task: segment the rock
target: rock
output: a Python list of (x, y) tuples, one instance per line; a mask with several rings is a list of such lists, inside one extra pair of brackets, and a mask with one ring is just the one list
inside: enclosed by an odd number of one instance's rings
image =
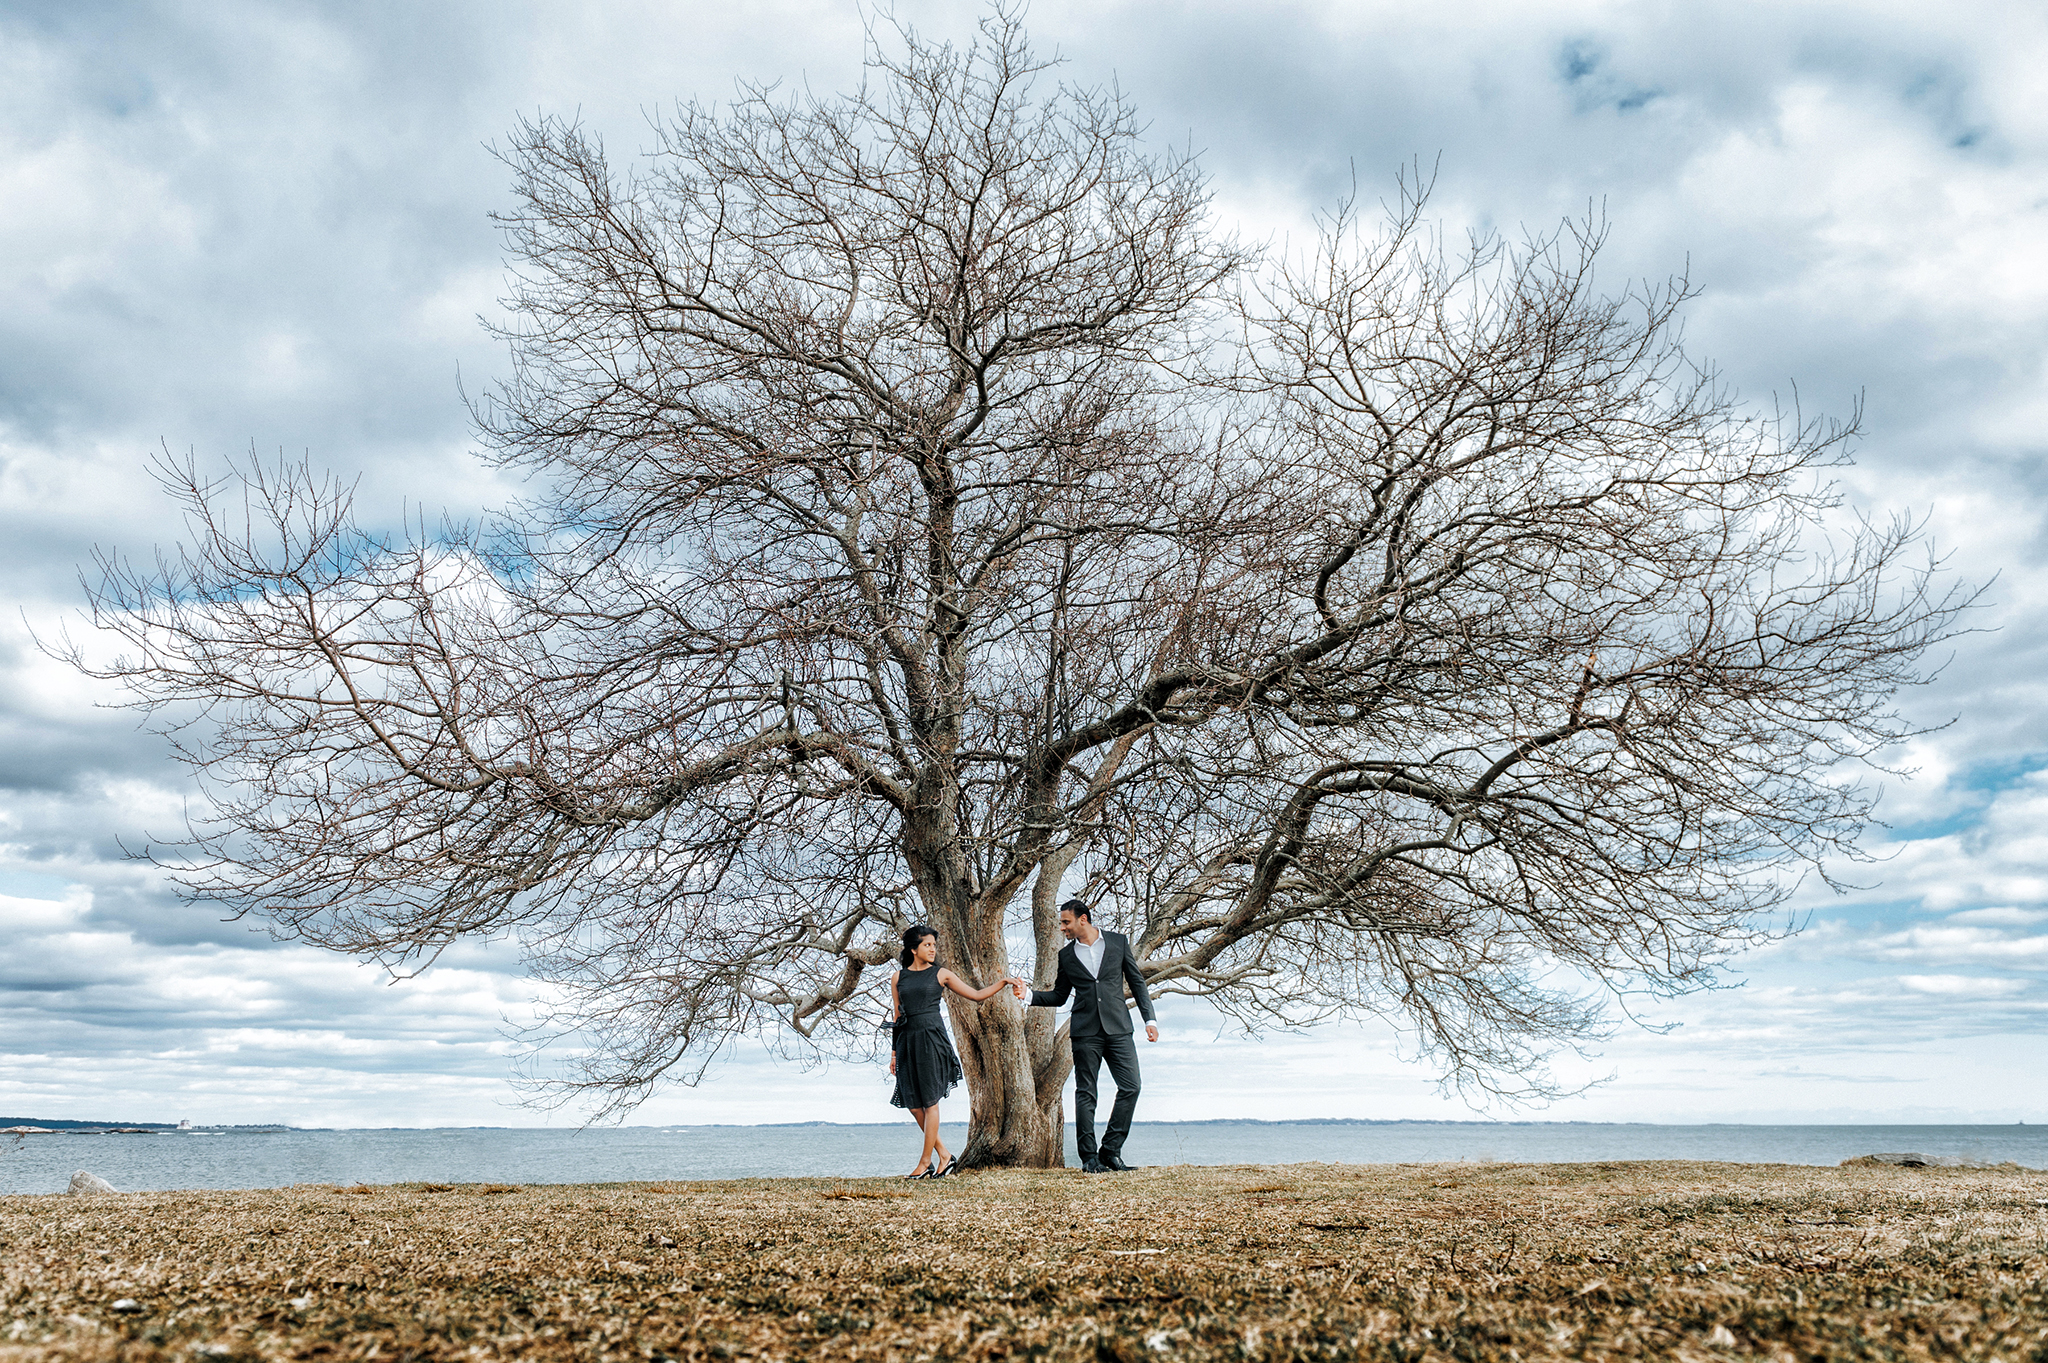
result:
[(1882, 1165), (1910, 1168), (1923, 1168), (1935, 1165), (1939, 1162), (1932, 1157), (1917, 1153), (1878, 1153), (1849, 1159), (1842, 1162), (1843, 1167)]
[(1877, 1153), (1841, 1161), (1842, 1167), (1869, 1166), (1888, 1166), (1908, 1168), (1940, 1168), (1998, 1170), (2020, 1173), (2033, 1171), (2012, 1161), (1994, 1162), (1971, 1156), (1935, 1156), (1919, 1153)]
[(74, 1173), (67, 1191), (72, 1195), (85, 1195), (117, 1192), (118, 1190), (105, 1180), (87, 1171), (79, 1170)]

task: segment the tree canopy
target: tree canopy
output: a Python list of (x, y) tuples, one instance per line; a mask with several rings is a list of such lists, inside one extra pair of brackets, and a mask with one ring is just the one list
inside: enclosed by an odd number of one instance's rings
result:
[[(1845, 523), (1828, 478), (1855, 426), (1749, 408), (1680, 344), (1685, 284), (1602, 292), (1597, 224), (1448, 247), (1411, 184), (1379, 219), (1334, 209), (1308, 252), (1252, 251), (1217, 229), (1196, 162), (1151, 148), (1122, 96), (1055, 83), (1011, 16), (995, 14), (973, 45), (875, 44), (865, 87), (834, 98), (748, 87), (727, 107), (684, 106), (630, 171), (573, 122), (526, 122), (500, 153), (514, 173), (507, 378), (473, 405), (488, 457), (532, 474), (535, 499), (461, 530), (402, 538), (359, 529), (345, 486), (304, 468), (248, 469), (225, 484), (167, 469), (194, 513), (192, 542), (150, 569), (107, 561), (94, 618), (133, 646), (111, 669), (145, 705), (207, 708), (184, 751), (214, 797), (185, 886), (299, 938), (405, 967), (470, 934), (518, 934), (581, 1058), (565, 1083), (617, 1108), (701, 1066), (741, 1033), (862, 1049), (872, 1042), (897, 931), (925, 920), (959, 974), (1051, 973), (1057, 901), (1079, 893), (1132, 935), (1154, 994), (1195, 994), (1251, 1025), (1370, 1013), (1408, 1027), (1454, 1082), (1540, 1095), (1542, 1052), (1599, 1028), (1601, 990), (1685, 991), (1763, 933), (1798, 875), (1854, 851), (1872, 796), (1851, 774), (1908, 731), (1891, 704), (1967, 599), (1940, 587), (1909, 523)], [(1065, 1056), (1049, 1016), (954, 1008), (975, 1107), (968, 1162), (1056, 1163)]]

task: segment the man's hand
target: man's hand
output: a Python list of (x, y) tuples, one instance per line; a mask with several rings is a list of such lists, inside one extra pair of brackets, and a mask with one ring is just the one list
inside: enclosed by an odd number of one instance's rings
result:
[(1024, 981), (1012, 978), (1009, 982), (1013, 994), (1018, 1001), (1022, 1002), (1026, 999), (1027, 993)]
[(1157, 1042), (1159, 1033), (1157, 1024), (1149, 1021), (1146, 1025), (1146, 1035), (1148, 1042)]

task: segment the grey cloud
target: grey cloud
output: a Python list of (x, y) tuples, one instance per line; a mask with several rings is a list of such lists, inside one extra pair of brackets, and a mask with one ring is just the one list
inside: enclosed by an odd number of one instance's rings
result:
[(518, 1012), (527, 993), (512, 959), (500, 959), (495, 970), (451, 965), (431, 978), (386, 985), (374, 969), (303, 947), (266, 951), (209, 943), (172, 947), (144, 942), (103, 922), (77, 898), (61, 909), (0, 900), (17, 911), (0, 923), (0, 1020), (24, 1030), (33, 1019), (39, 1050), (83, 1054), (104, 1051), (138, 1055), (226, 1047), (270, 1055), (274, 1064), (302, 1065), (319, 1056), (327, 1065), (438, 1069), (478, 1064), (503, 1050), (500, 1019), (477, 1004)]
[(0, 790), (45, 794), (75, 791), (83, 781), (108, 773), (134, 775), (162, 773), (163, 759), (155, 744), (138, 740), (134, 725), (109, 725), (83, 729), (53, 730), (33, 717), (0, 709)]

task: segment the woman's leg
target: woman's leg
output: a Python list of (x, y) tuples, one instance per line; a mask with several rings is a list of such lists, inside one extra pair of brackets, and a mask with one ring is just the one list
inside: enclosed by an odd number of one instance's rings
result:
[(921, 1172), (929, 1167), (932, 1150), (930, 1131), (926, 1119), (926, 1113), (936, 1113), (936, 1107), (931, 1108), (911, 1108), (907, 1110), (913, 1122), (917, 1125), (924, 1140), (919, 1162), (913, 1169), (912, 1173)]
[(927, 1109), (930, 1135), (929, 1139), (931, 1147), (937, 1154), (937, 1167), (943, 1170), (953, 1156), (946, 1146), (940, 1133), (939, 1107), (935, 1104)]
[(920, 1110), (924, 1135), (923, 1150), (920, 1167), (929, 1167), (935, 1148), (942, 1149), (939, 1142), (939, 1109), (936, 1103), (928, 1107)]

